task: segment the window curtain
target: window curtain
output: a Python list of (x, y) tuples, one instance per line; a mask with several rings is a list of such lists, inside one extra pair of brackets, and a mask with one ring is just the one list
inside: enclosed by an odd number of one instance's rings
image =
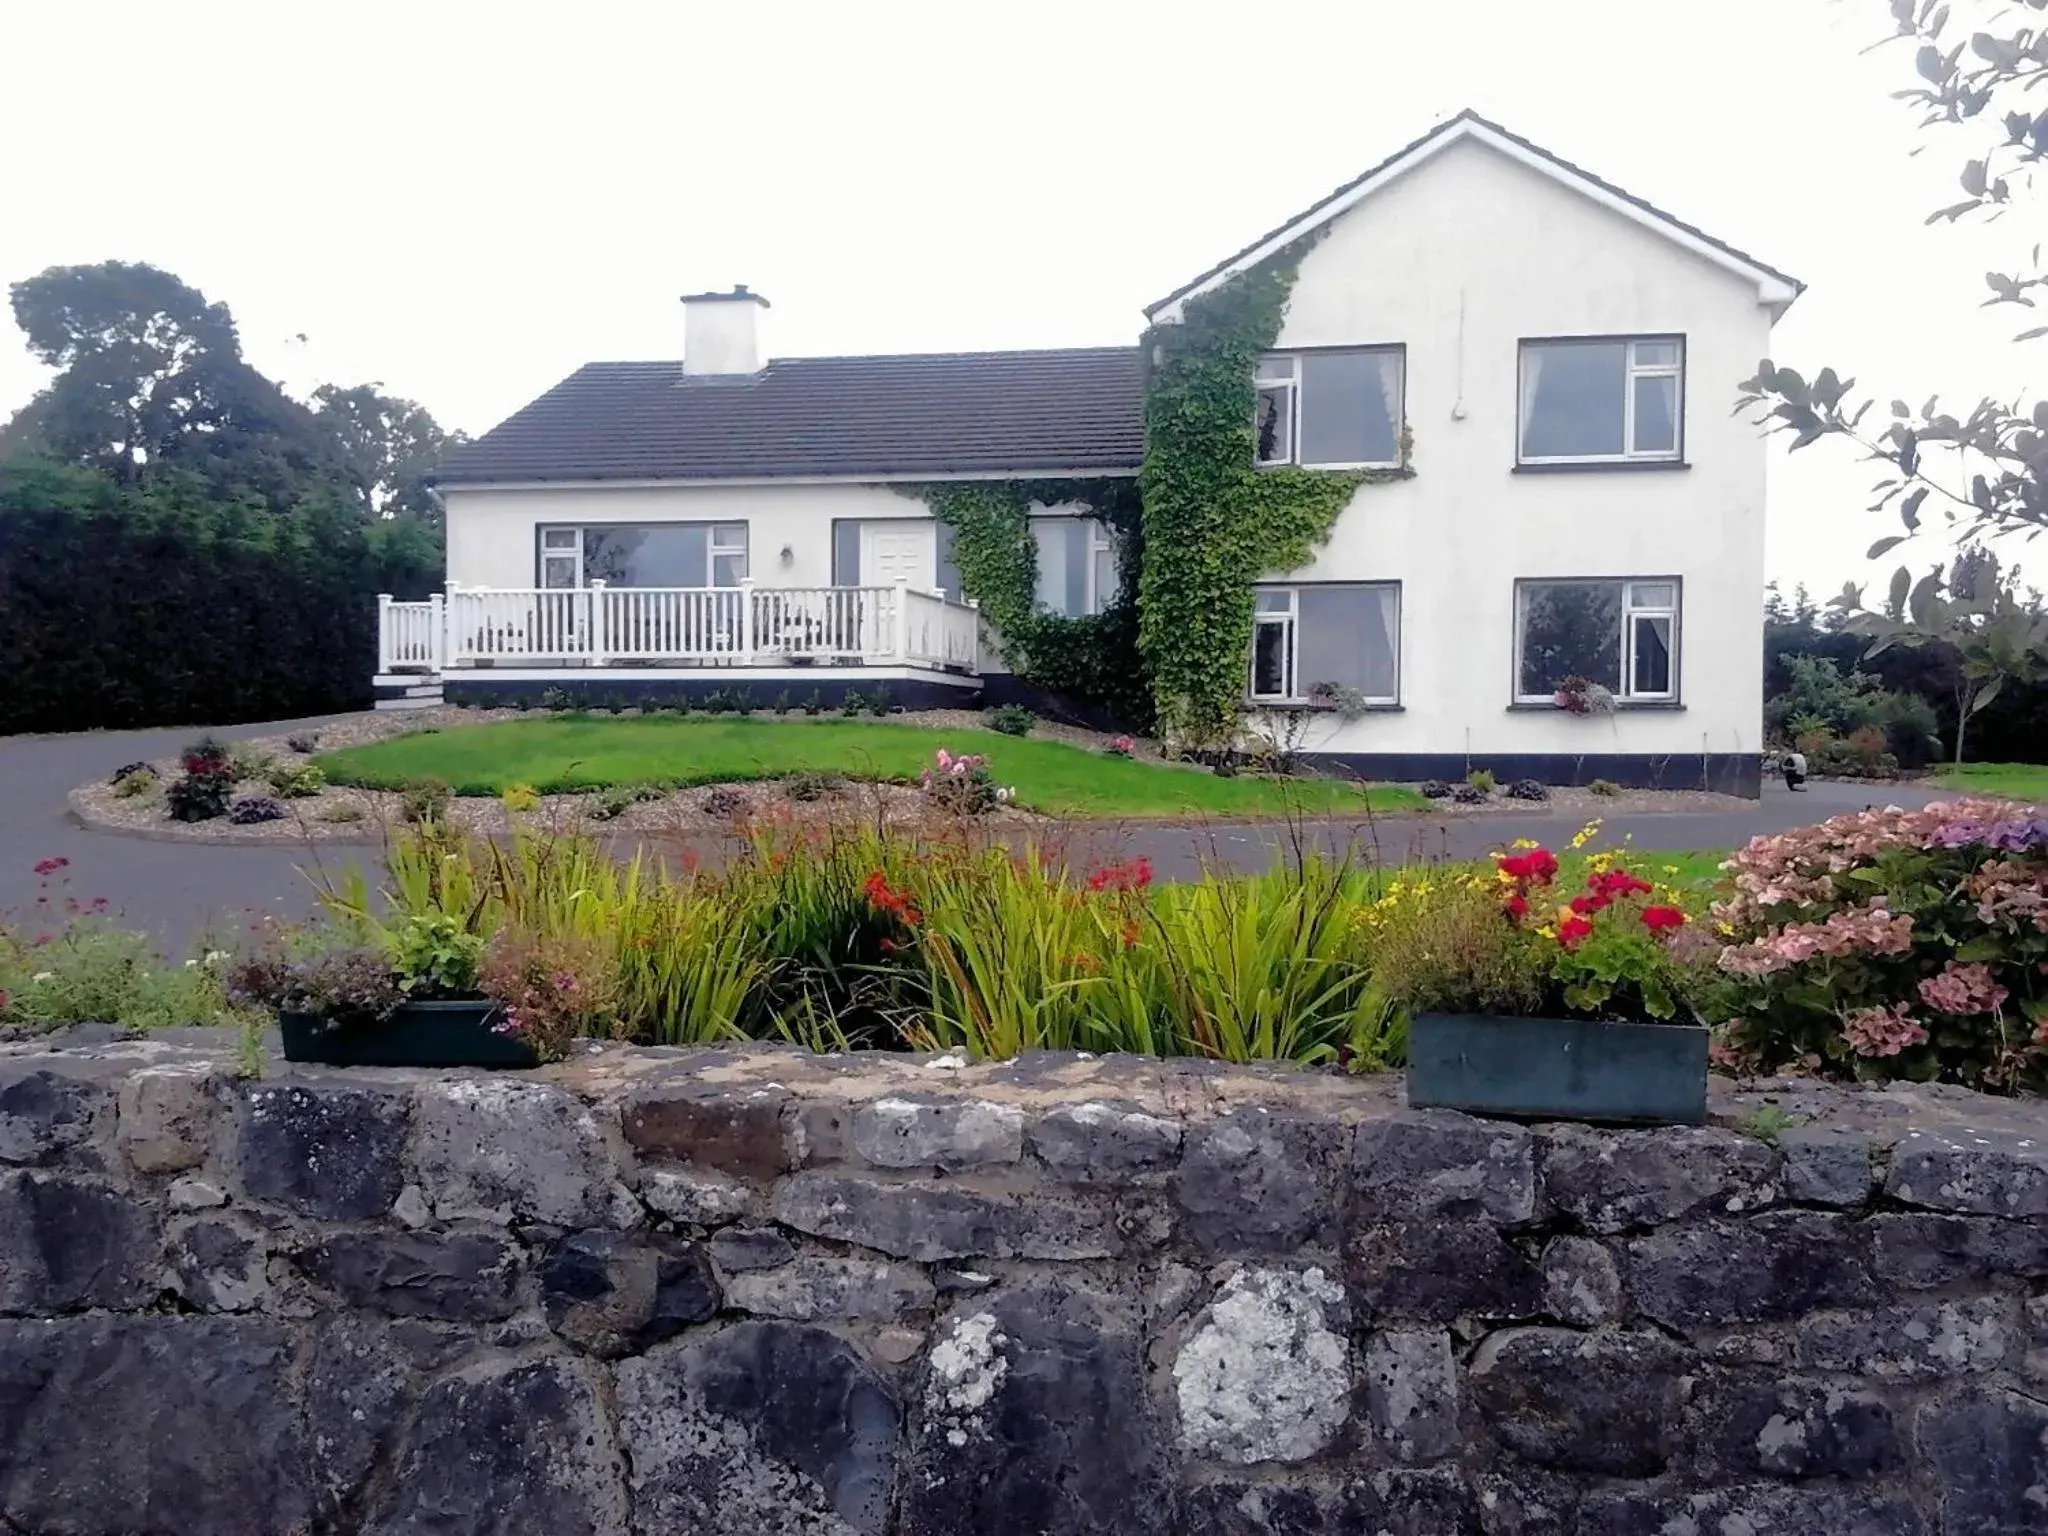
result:
[(1522, 372), (1518, 442), (1526, 454), (1529, 429), (1534, 412), (1542, 378), (1545, 353), (1541, 347), (1524, 347), (1521, 354)]
[(1400, 443), (1403, 425), (1402, 398), (1402, 375), (1406, 356), (1398, 351), (1382, 354), (1379, 360), (1381, 390), (1392, 441), (1394, 446), (1388, 461), (1398, 461), (1401, 456)]

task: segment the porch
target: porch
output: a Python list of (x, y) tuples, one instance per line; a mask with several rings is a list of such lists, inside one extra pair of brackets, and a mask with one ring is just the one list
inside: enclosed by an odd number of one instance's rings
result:
[(900, 583), (891, 586), (761, 587), (750, 580), (724, 587), (616, 587), (601, 580), (569, 589), (500, 589), (449, 584), (446, 594), (411, 603), (380, 595), (378, 679), (403, 683), (485, 670), (505, 680), (532, 671), (559, 676), (599, 671), (651, 680), (650, 674), (681, 677), (738, 670), (863, 669), (943, 675), (964, 681), (979, 678), (980, 618), (975, 604)]

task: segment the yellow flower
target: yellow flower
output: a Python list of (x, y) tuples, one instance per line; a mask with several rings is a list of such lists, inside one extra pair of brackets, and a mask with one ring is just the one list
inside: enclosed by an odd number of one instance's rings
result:
[(1510, 843), (1511, 848), (1519, 850), (1534, 849), (1540, 845), (1534, 840), (1526, 838), (1519, 838)]
[(1668, 864), (1662, 867), (1662, 873), (1668, 876), (1676, 876), (1681, 872), (1678, 866)]
[(1598, 835), (1602, 819), (1594, 818), (1586, 823), (1572, 838), (1569, 845), (1572, 850), (1581, 849)]
[(1555, 940), (1557, 936), (1557, 931), (1555, 927), (1550, 925), (1545, 925), (1536, 929), (1540, 937), (1550, 940)]

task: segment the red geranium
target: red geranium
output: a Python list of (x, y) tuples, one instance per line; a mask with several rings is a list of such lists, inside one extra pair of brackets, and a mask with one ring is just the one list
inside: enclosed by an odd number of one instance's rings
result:
[(1558, 941), (1565, 949), (1572, 949), (1592, 934), (1593, 926), (1589, 919), (1574, 911), (1560, 922), (1557, 932)]
[(1588, 917), (1606, 908), (1610, 903), (1610, 898), (1604, 895), (1582, 894), (1571, 899), (1569, 906), (1574, 913)]
[(1532, 881), (1537, 884), (1547, 885), (1554, 879), (1559, 867), (1557, 857), (1549, 850), (1539, 847), (1515, 854), (1505, 854), (1497, 857), (1497, 867), (1502, 874), (1518, 881)]
[(1529, 909), (1529, 903), (1526, 896), (1518, 891), (1508, 897), (1504, 905), (1505, 912), (1512, 921), (1518, 921), (1526, 915)]
[(1653, 932), (1663, 932), (1680, 928), (1688, 922), (1687, 916), (1681, 909), (1671, 906), (1659, 905), (1645, 908), (1642, 914), (1643, 924)]
[(1593, 875), (1588, 880), (1588, 888), (1596, 894), (1611, 899), (1634, 894), (1650, 894), (1653, 888), (1650, 883), (1624, 869), (1617, 868)]

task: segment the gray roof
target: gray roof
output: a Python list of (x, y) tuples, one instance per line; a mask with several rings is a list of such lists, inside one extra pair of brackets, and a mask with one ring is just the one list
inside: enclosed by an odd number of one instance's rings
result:
[(1122, 348), (807, 358), (772, 361), (756, 375), (684, 376), (680, 362), (589, 363), (479, 439), (455, 451), (438, 477), (442, 484), (625, 479), (721, 479), (814, 476), (933, 476), (982, 473), (1130, 472), (1140, 465), (1144, 440), (1140, 351)]

